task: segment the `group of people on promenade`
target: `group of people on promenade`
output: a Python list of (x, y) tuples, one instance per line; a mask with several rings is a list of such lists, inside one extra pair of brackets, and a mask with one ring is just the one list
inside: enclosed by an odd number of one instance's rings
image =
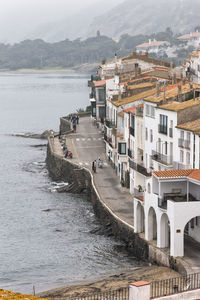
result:
[(95, 159), (92, 163), (92, 172), (95, 173), (96, 173), (96, 166), (98, 165), (99, 168), (102, 168), (103, 164), (103, 162), (100, 157), (99, 157), (97, 161)]
[(72, 114), (70, 115), (69, 116), (69, 121), (71, 121), (73, 128), (74, 134), (76, 131), (76, 127), (79, 123), (79, 118), (78, 114)]

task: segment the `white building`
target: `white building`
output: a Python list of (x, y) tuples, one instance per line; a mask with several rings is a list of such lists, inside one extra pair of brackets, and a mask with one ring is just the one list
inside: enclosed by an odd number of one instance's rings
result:
[(170, 256), (184, 256), (184, 233), (186, 233), (198, 241), (200, 241), (200, 170), (191, 169), (189, 170), (179, 170), (157, 171), (153, 172), (152, 178), (148, 180), (145, 193), (144, 202), (135, 197), (134, 200), (134, 224), (135, 232), (145, 232), (145, 239), (149, 241), (151, 240), (156, 242), (157, 247), (162, 248), (170, 247)]
[(147, 51), (149, 53), (153, 53), (158, 54), (160, 53), (170, 45), (169, 42), (165, 41), (159, 41), (148, 39), (150, 40), (146, 43), (143, 43), (136, 46), (136, 49), (138, 53), (143, 53), (141, 52)]
[(188, 47), (189, 46), (198, 47), (198, 46), (200, 42), (200, 32), (196, 31), (197, 32), (191, 32), (188, 34), (183, 35), (178, 37), (179, 40), (187, 42)]

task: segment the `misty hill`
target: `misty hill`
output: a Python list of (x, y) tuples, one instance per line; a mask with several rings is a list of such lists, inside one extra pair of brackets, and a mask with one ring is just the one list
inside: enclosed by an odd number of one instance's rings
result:
[(98, 29), (103, 34), (113, 37), (120, 36), (126, 33), (133, 35), (140, 34), (149, 34), (154, 32), (163, 31), (165, 28), (170, 26), (174, 32), (188, 32), (200, 23), (199, 17), (200, 5), (200, 0), (125, 0), (122, 4), (118, 5), (113, 9), (104, 14), (95, 18), (88, 29), (88, 36), (93, 35)]
[[(6, 69), (11, 70), (24, 69), (63, 68), (68, 68), (78, 70), (82, 65), (84, 70), (92, 71), (100, 62), (101, 64), (101, 59), (112, 60), (116, 52), (119, 58), (131, 54), (137, 45), (146, 41), (149, 39), (164, 40), (168, 41), (172, 45), (178, 46), (181, 42), (176, 39), (169, 27), (164, 31), (156, 34), (131, 36), (127, 34), (122, 35), (118, 43), (114, 42), (112, 38), (105, 36), (101, 36), (99, 31), (96, 36), (82, 41), (78, 39), (71, 41), (67, 39), (60, 42), (50, 43), (46, 42), (41, 39), (31, 40), (27, 40), (13, 45), (7, 44), (0, 44), (0, 69)], [(165, 54), (163, 57), (154, 55), (152, 53), (152, 57), (163, 59), (167, 61), (173, 62), (178, 65), (182, 64), (192, 50), (191, 47), (186, 47), (184, 43), (182, 48), (177, 48), (177, 57), (169, 57)]]

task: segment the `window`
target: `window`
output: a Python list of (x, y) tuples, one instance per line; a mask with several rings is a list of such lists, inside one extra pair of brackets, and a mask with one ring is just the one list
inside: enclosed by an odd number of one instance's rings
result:
[(183, 163), (184, 159), (184, 154), (183, 150), (180, 150), (180, 162)]
[(167, 142), (165, 142), (165, 155), (167, 155)]
[(146, 115), (149, 116), (150, 114), (150, 105), (146, 104)]
[(99, 100), (98, 98), (99, 102), (104, 102), (106, 97), (105, 94), (105, 89), (99, 89)]
[(147, 142), (148, 139), (148, 128), (145, 128), (145, 138)]
[(150, 141), (152, 144), (153, 140), (153, 131), (154, 130), (150, 129)]
[(151, 106), (151, 117), (154, 118), (155, 118), (155, 107), (153, 106)]
[(184, 131), (181, 131), (180, 133), (180, 137), (183, 141), (184, 139)]
[(160, 120), (159, 129), (159, 133), (167, 134), (168, 122), (168, 117), (164, 115), (160, 114)]
[(190, 153), (188, 151), (186, 154), (186, 164), (189, 165), (190, 165)]
[(187, 132), (187, 138), (186, 138), (189, 143), (190, 141), (190, 132)]
[(122, 155), (126, 155), (126, 143), (118, 143), (118, 153)]

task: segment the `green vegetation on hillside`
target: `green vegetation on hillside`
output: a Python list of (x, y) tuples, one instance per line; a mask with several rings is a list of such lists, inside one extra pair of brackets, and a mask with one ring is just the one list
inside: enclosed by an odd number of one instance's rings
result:
[[(118, 43), (117, 43), (110, 38), (105, 36), (101, 36), (99, 31), (97, 32), (97, 36), (82, 41), (78, 39), (71, 41), (67, 39), (61, 42), (51, 43), (46, 42), (40, 39), (32, 40), (26, 40), (22, 42), (11, 45), (0, 44), (0, 69), (7, 69), (11, 70), (24, 69), (64, 68), (73, 68), (85, 64), (100, 63), (103, 59), (108, 61), (114, 58), (115, 52), (120, 57), (125, 56), (133, 52), (136, 46), (141, 43), (146, 42), (150, 39), (163, 40), (169, 41), (171, 45), (178, 45), (184, 42), (179, 42), (168, 27), (164, 32), (160, 32), (156, 34), (131, 36), (127, 34), (122, 35)], [(186, 57), (187, 59), (189, 52), (193, 49), (187, 48), (183, 50), (177, 51), (178, 58), (173, 60), (174, 63), (181, 64)], [(173, 59), (168, 58), (166, 55), (161, 58), (171, 61)]]

